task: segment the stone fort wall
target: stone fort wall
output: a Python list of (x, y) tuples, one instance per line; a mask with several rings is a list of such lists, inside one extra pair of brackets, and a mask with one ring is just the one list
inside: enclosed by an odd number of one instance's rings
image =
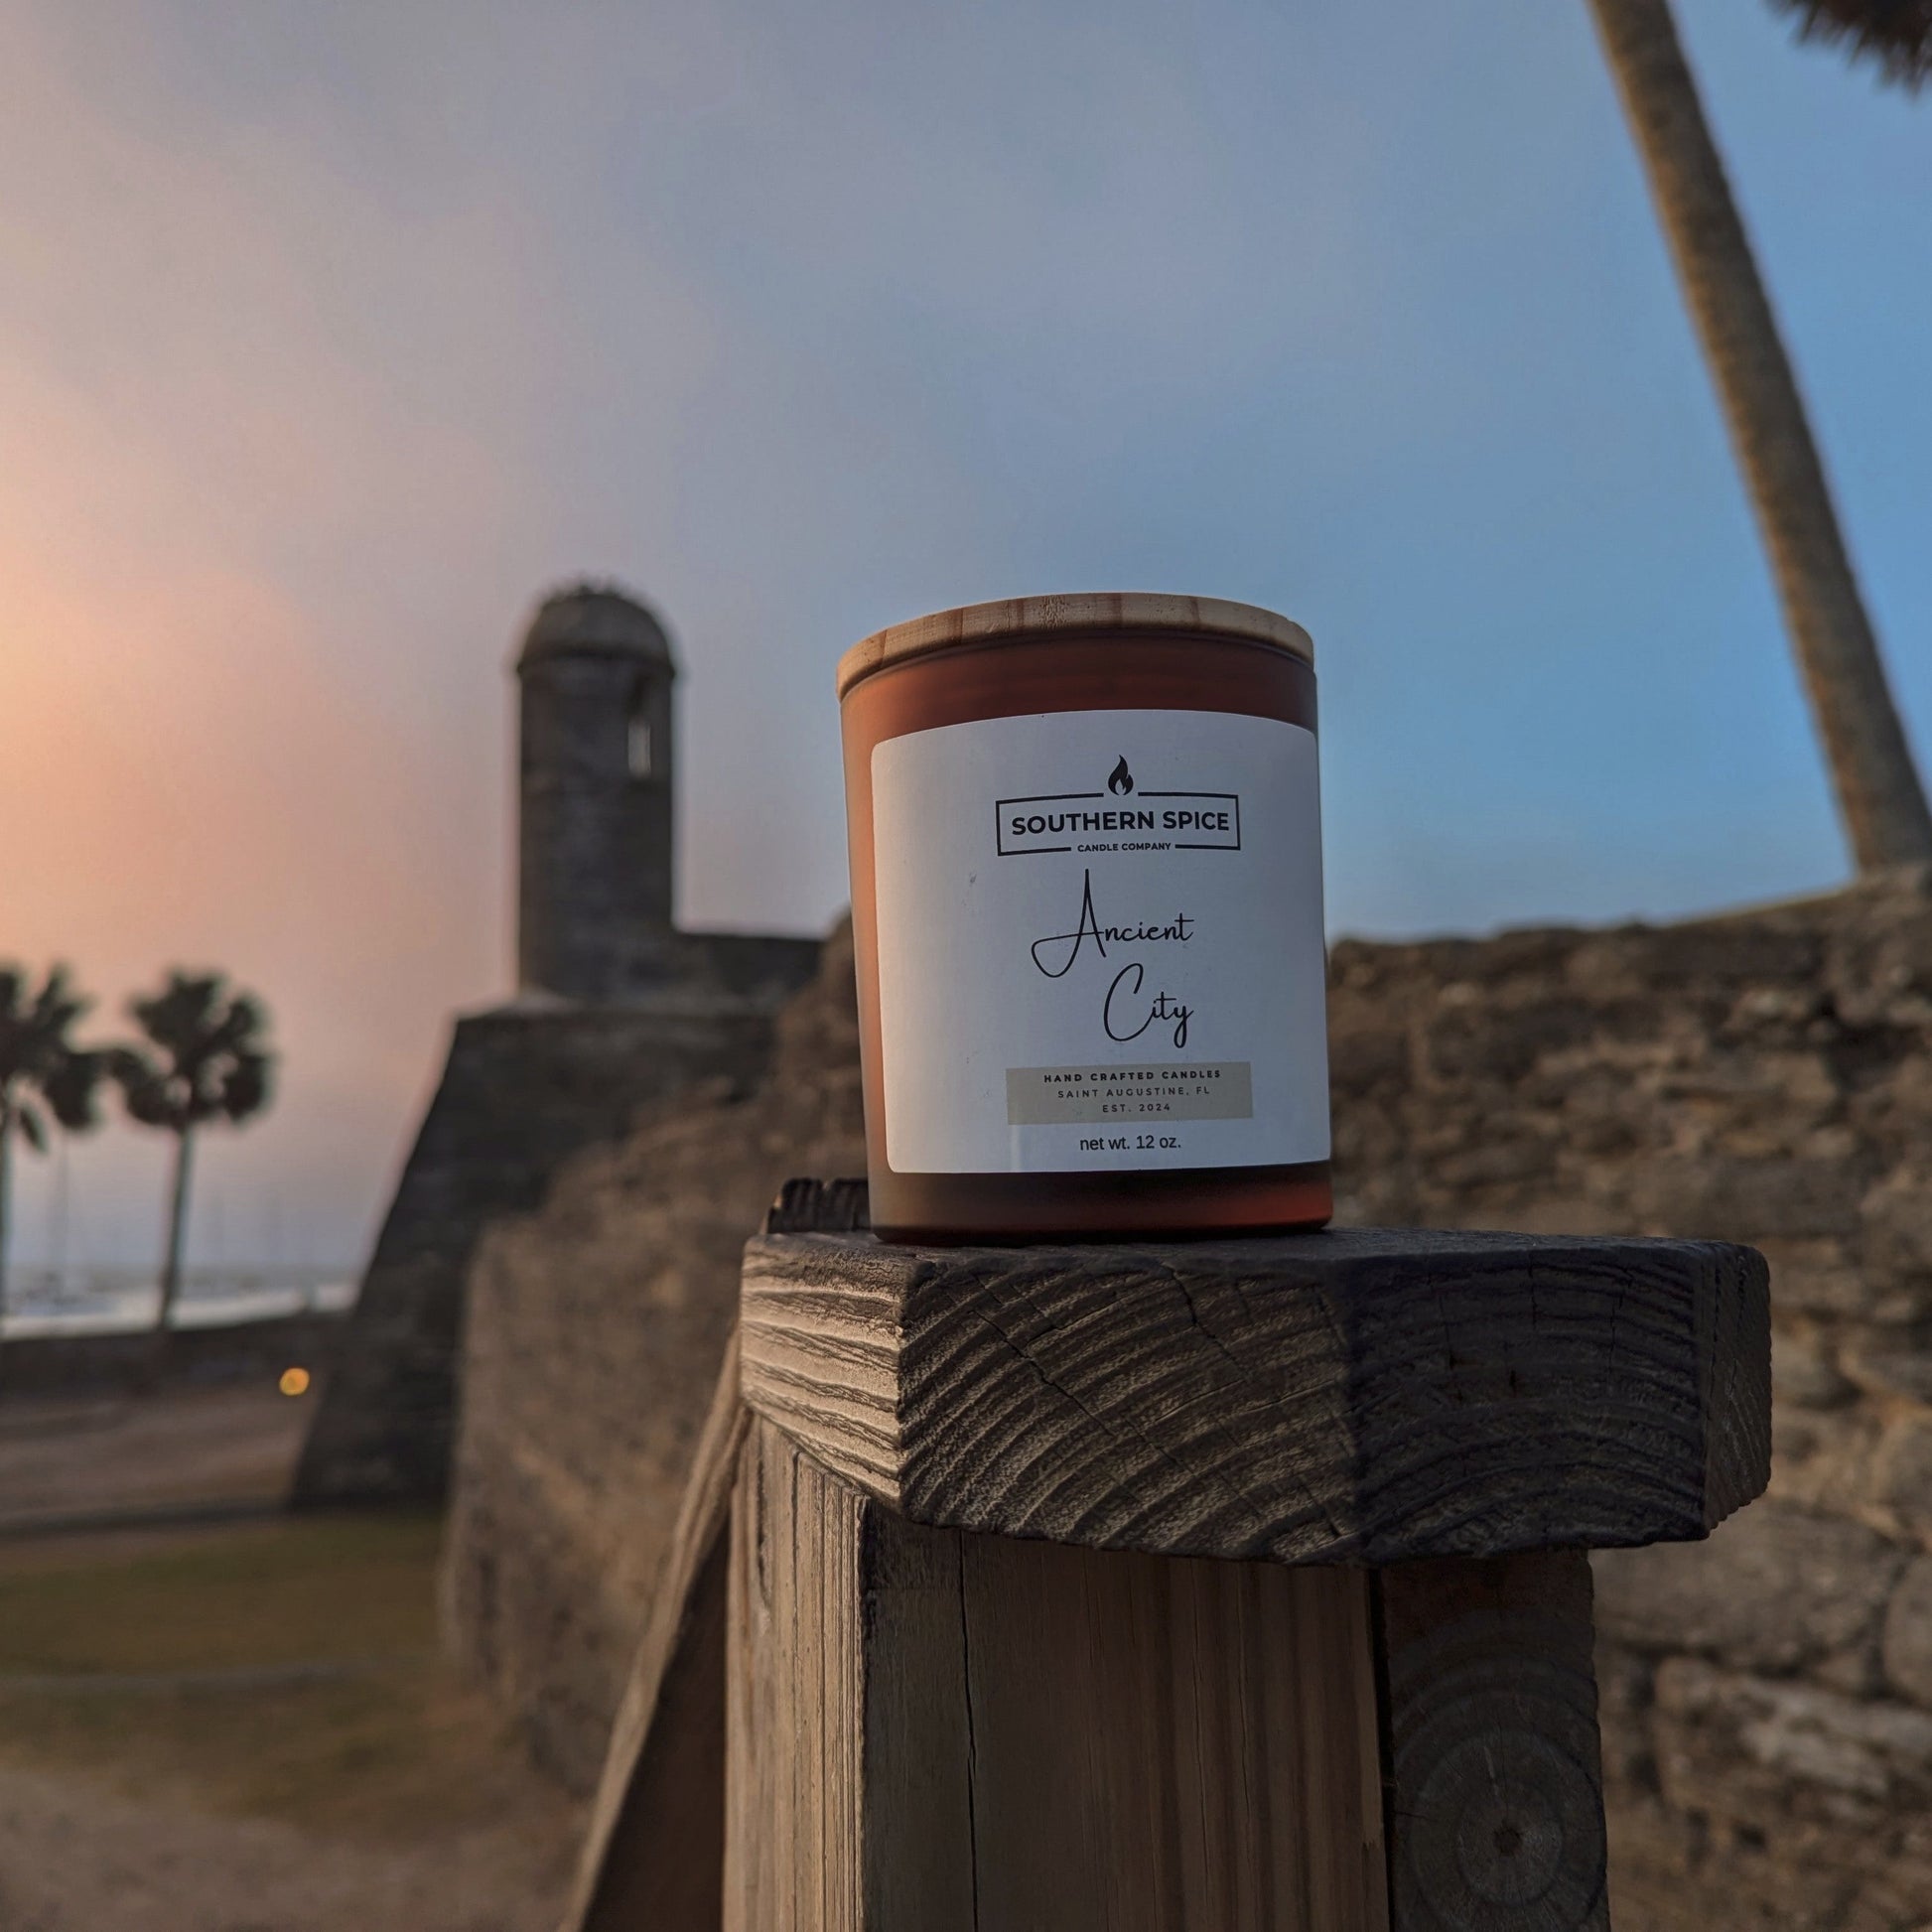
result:
[[(1615, 1918), (1620, 1932), (1920, 1927), (1932, 1917), (1932, 887), (1915, 877), (1823, 899), (1657, 928), (1520, 930), (1489, 939), (1336, 946), (1330, 967), (1336, 1156), (1344, 1221), (1716, 1236), (1751, 1242), (1771, 1258), (1775, 1303), (1776, 1456), (1771, 1495), (1698, 1546), (1605, 1555), (1597, 1567)], [(486, 1233), (475, 1256), (446, 1598), (457, 1643), (524, 1724), (542, 1758), (580, 1788), (594, 1777), (733, 1307), (738, 1246), (786, 1173), (863, 1171), (849, 947), (834, 943), (819, 979), (781, 1018), (768, 1080), (755, 1095), (657, 1109), (621, 1144), (566, 1163), (542, 1207)]]
[(298, 1506), (440, 1502), (447, 1493), (460, 1391), (457, 1372), (468, 1274), (477, 1242), (490, 1219), (536, 1208), (560, 1167), (585, 1150), (621, 1141), (654, 1103), (700, 1088), (712, 1096), (753, 1091), (766, 1070), (777, 1009), (815, 970), (818, 941), (732, 934), (676, 935), (686, 978), (622, 1005), (585, 1005), (534, 996), (458, 1020), (445, 1067), (406, 1163), (362, 1280), (358, 1301), (332, 1353), (332, 1374), (299, 1462), (293, 1493)]

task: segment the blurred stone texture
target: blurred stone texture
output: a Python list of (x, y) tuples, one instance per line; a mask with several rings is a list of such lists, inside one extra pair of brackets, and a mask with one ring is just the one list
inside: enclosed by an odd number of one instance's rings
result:
[[(1932, 1925), (1932, 882), (1913, 876), (1802, 902), (1661, 928), (1515, 931), (1491, 939), (1336, 946), (1330, 998), (1338, 1178), (1344, 1221), (1724, 1237), (1759, 1245), (1773, 1267), (1777, 1449), (1771, 1494), (1699, 1545), (1599, 1557), (1602, 1693), (1619, 1932), (1716, 1927), (1848, 1932)], [(541, 1206), (486, 1233), (471, 1268), (464, 1409), (447, 1575), (451, 1629), (555, 1769), (580, 1788), (593, 1781), (735, 1300), (738, 1249), (781, 1177), (864, 1171), (848, 936), (837, 937), (819, 979), (781, 1017), (769, 1073), (754, 1094), (694, 1095), (647, 1111), (624, 1143), (568, 1162)]]
[(1826, 898), (1669, 927), (1516, 932), (1490, 940), (1336, 947), (1331, 1001), (1338, 1171), (1346, 1219), (1721, 1237), (1757, 1245), (1772, 1262), (1776, 1455), (1770, 1495), (1698, 1544), (1595, 1558), (1618, 1932), (1916, 1928), (1932, 1919), (1932, 894), (1910, 875)]
[(863, 1174), (865, 1163), (851, 939), (845, 926), (827, 942), (817, 978), (778, 1018), (767, 1079), (752, 1093), (722, 1078), (645, 1109), (628, 1139), (566, 1164), (538, 1212), (494, 1221), (483, 1235), (469, 1271), (461, 1413), (444, 1574), (446, 1627), (459, 1654), (519, 1723), (539, 1760), (579, 1792), (593, 1786), (736, 1308), (740, 1254), (782, 1180), (795, 1173)]

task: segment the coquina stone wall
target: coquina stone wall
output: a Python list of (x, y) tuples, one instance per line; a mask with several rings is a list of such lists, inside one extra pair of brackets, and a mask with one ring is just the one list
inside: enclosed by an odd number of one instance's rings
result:
[(865, 1169), (850, 929), (828, 940), (817, 978), (777, 1019), (768, 1077), (753, 1096), (720, 1079), (649, 1106), (623, 1143), (581, 1155), (561, 1171), (540, 1212), (488, 1226), (468, 1271), (463, 1389), (443, 1582), (446, 1628), (459, 1655), (516, 1717), (540, 1761), (578, 1791), (593, 1785), (735, 1311), (740, 1252), (780, 1182), (793, 1173), (862, 1173)]
[(1696, 1546), (1603, 1555), (1595, 1565), (1618, 1932), (1665, 1928), (1908, 1928), (1932, 1921), (1932, 897), (1914, 881), (1799, 904), (1657, 929), (1527, 931), (1480, 942), (1338, 946), (1332, 964), (1338, 1153), (1348, 1219), (1712, 1236), (1751, 1242), (1770, 1258), (1774, 1301), (1774, 1471), (1771, 1494)]
[[(1913, 877), (1813, 901), (1657, 928), (1520, 931), (1478, 941), (1337, 945), (1332, 958), (1331, 1031), (1341, 1218), (1377, 1222), (1718, 1236), (1752, 1242), (1771, 1258), (1775, 1297), (1776, 1461), (1771, 1494), (1700, 1545), (1599, 1558), (1600, 1661), (1618, 1931), (1869, 1932), (1932, 1925), (1932, 886)], [(466, 1399), (447, 1584), (453, 1633), (556, 1768), (580, 1786), (594, 1776), (733, 1306), (737, 1246), (785, 1173), (858, 1171), (862, 1158), (848, 948), (832, 947), (823, 976), (784, 1016), (770, 1083), (754, 1099), (648, 1117), (621, 1149), (579, 1158), (536, 1214), (487, 1235), (473, 1269)]]

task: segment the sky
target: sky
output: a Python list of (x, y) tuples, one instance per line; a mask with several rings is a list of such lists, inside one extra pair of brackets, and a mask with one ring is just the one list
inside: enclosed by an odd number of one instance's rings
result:
[[(1748, 512), (1582, 0), (1395, 0), (1366, 12), (1304, 0), (985, 0), (970, 8), (881, 0), (0, 0), (0, 958), (72, 961), (111, 1034), (127, 997), (172, 964), (221, 966), (269, 1001), (283, 1062), (274, 1113), (206, 1147), (192, 1238), (202, 1260), (352, 1262), (370, 1239), (459, 1011), (500, 998), (511, 979), (510, 649), (539, 595), (583, 574), (626, 583), (662, 612), (680, 650), (680, 916), (689, 924), (817, 931), (846, 898), (832, 664), (857, 636), (922, 611), (1014, 593), (1136, 587), (1234, 597), (1293, 615), (1317, 640), (1330, 930), (1381, 935), (1684, 913), (1833, 886), (1844, 849)], [(1920, 378), (1932, 270), (1932, 105), (1886, 89), (1753, 0), (1679, 0), (1682, 26), (1798, 364), (1910, 729), (1932, 745), (1932, 392)], [(71, 1152), (69, 1255), (138, 1261), (159, 1243), (166, 1147), (113, 1126)], [(56, 1241), (51, 1163), (23, 1163), (17, 1252), (31, 1267)]]

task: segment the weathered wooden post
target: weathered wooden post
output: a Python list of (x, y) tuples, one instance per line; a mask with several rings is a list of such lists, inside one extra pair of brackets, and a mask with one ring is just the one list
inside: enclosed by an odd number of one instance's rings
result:
[(1587, 1549), (1702, 1536), (1768, 1477), (1768, 1307), (1762, 1259), (1726, 1244), (1379, 1230), (1155, 1246), (890, 1247), (853, 1228), (854, 1198), (794, 1188), (747, 1253), (740, 1333), (602, 1796), (571, 1926), (615, 1932), (1555, 1932), (1607, 1926)]
[(739, 1480), (732, 1567), (726, 1926), (1150, 1928), (1368, 1928), (1397, 1927), (1582, 1927), (1606, 1923), (1587, 1547), (1701, 1535), (1765, 1480), (1767, 1329), (1762, 1270), (1745, 1251), (1702, 1245), (1403, 1232), (1150, 1247), (894, 1248), (848, 1236), (770, 1236), (748, 1252), (741, 1329), (743, 1392), (757, 1419)]

